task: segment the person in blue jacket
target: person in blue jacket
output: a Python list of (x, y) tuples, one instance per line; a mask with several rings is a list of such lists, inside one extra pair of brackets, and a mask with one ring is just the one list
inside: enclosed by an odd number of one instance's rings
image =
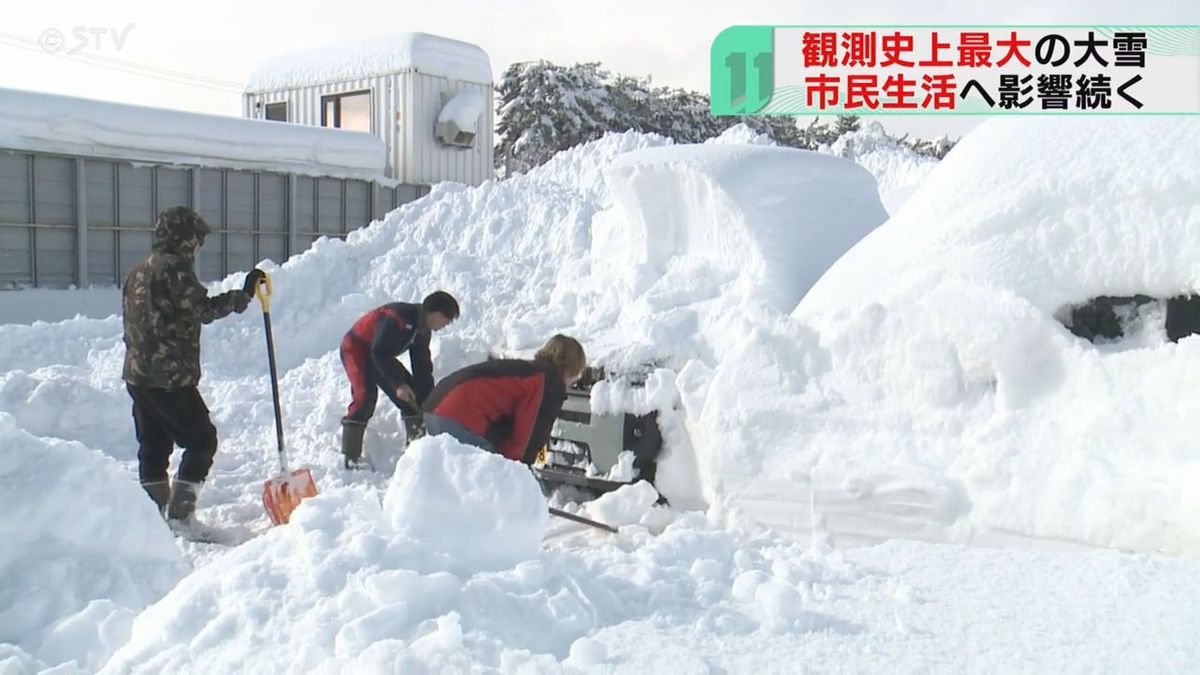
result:
[[(352, 400), (342, 422), (342, 452), (346, 469), (362, 467), (362, 448), (366, 426), (375, 411), (379, 388), (404, 413), (407, 428), (409, 419), (420, 419), (422, 404), (433, 388), (432, 361), (429, 348), (432, 333), (446, 327), (459, 316), (459, 306), (454, 297), (443, 291), (437, 291), (425, 297), (421, 304), (391, 303), (377, 308), (358, 319), (344, 337), (340, 349), (341, 359), (351, 384)], [(396, 358), (408, 351), (412, 370), (411, 374)]]

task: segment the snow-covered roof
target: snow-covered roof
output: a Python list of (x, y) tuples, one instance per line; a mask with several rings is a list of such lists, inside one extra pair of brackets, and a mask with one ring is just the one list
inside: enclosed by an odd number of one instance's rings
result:
[(410, 71), (473, 83), (488, 84), (492, 82), (491, 64), (487, 53), (477, 45), (423, 33), (414, 32), (392, 34), (277, 56), (266, 61), (251, 76), (246, 87), (246, 92), (261, 92), (296, 88)]
[(139, 162), (284, 172), (309, 175), (385, 181), (386, 148), (381, 140), (373, 135), (357, 132), (146, 107), (72, 97), (0, 88), (0, 149), (47, 152)]

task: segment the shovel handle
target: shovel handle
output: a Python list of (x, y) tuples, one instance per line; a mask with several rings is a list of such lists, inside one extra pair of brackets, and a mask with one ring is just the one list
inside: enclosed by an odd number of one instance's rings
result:
[(265, 273), (255, 289), (255, 295), (262, 305), (264, 327), (267, 349), (275, 422), (280, 470), (280, 475), (286, 477), (288, 473), (288, 465), (283, 433), (282, 416), (272, 328), (269, 309), (272, 290), (271, 276)]
[(618, 534), (618, 529), (612, 526), (564, 511), (553, 507), (549, 507), (549, 513), (552, 515), (615, 534)]
[(263, 313), (269, 313), (270, 309), (270, 298), (272, 294), (272, 283), (270, 275), (265, 273), (256, 286), (255, 291), (255, 296), (260, 302)]

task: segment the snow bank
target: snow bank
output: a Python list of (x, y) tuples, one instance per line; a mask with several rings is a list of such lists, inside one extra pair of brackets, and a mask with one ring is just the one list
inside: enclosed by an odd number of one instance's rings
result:
[(72, 662), (86, 672), (99, 667), (127, 638), (135, 613), (164, 595), (187, 571), (169, 530), (135, 480), (109, 459), (78, 444), (38, 439), (16, 428), (12, 416), (0, 413), (0, 542), (0, 579), (0, 643), (11, 643), (42, 663), (53, 665)]
[[(843, 554), (782, 539), (748, 525), (734, 513), (687, 514), (654, 535), (638, 524), (608, 536), (575, 526), (578, 537), (503, 570), (446, 572), (430, 562), (422, 545), (396, 534), (376, 495), (353, 489), (330, 490), (300, 506), (292, 521), (198, 570), (135, 620), (132, 637), (100, 673), (213, 672), (626, 672), (777, 672), (783, 665), (801, 662), (826, 671), (852, 664), (865, 670), (1000, 669), (1019, 663), (1027, 670), (1060, 669), (1154, 671), (1185, 669), (1200, 653), (1192, 637), (1199, 626), (1191, 600), (1200, 595), (1194, 563), (1104, 552), (1070, 555), (984, 552), (903, 542)], [(638, 501), (632, 487), (623, 502)]]
[[(362, 312), (393, 299), (414, 300), (439, 287), (459, 296), (464, 315), (433, 341), (438, 376), (499, 350), (528, 354), (556, 331), (581, 337), (593, 362), (616, 374), (651, 371), (648, 387), (639, 391), (620, 378), (597, 390), (597, 411), (658, 409), (667, 445), (656, 484), (679, 509), (729, 502), (785, 532), (823, 533), (839, 543), (871, 542), (896, 536), (967, 542), (1112, 545), (1146, 551), (1195, 552), (1194, 499), (1184, 488), (1195, 475), (1184, 419), (1195, 368), (1192, 343), (1102, 353), (1068, 335), (1051, 317), (1060, 306), (1105, 293), (1173, 294), (1191, 285), (1196, 253), (1191, 122), (1018, 120), (989, 125), (954, 151), (899, 214), (821, 272), (884, 214), (868, 174), (844, 160), (776, 147), (729, 144), (677, 147), (658, 137), (622, 133), (567, 152), (528, 174), (474, 188), (446, 184), (343, 241), (324, 240), (275, 271), (273, 311), (289, 445), (296, 461), (313, 467), (322, 486), (345, 484), (333, 449), (349, 393), (335, 351), (344, 331)], [(76, 320), (54, 327), (2, 327), (0, 406), (35, 434), (78, 439), (128, 461), (132, 456), (132, 430), (119, 380), (120, 322)], [(243, 520), (263, 517), (253, 495), (273, 468), (272, 412), (257, 310), (206, 327), (204, 387), (223, 443), (201, 513)], [(371, 429), (386, 442), (400, 433), (395, 413), (384, 404)], [(81, 422), (46, 412), (73, 399), (100, 412)], [(819, 276), (793, 316), (791, 306)], [(213, 290), (240, 285), (235, 276)]]
[(868, 170), (877, 181), (880, 198), (890, 214), (895, 214), (925, 181), (939, 163), (936, 158), (921, 155), (889, 138), (881, 124), (871, 121), (864, 124), (859, 130), (843, 134), (829, 146), (823, 146), (819, 151), (851, 160)]
[[(1114, 552), (976, 551), (904, 541), (838, 553), (823, 546), (898, 538), (1053, 546), (1112, 545), (1142, 550), (1196, 553), (1196, 454), (1187, 447), (1200, 340), (1103, 352), (1070, 337), (1051, 317), (1058, 306), (1101, 291), (1176, 291), (1194, 281), (1181, 258), (1194, 255), (1196, 165), (1183, 149), (1197, 146), (1195, 122), (1070, 121), (1024, 119), (983, 126), (978, 144), (963, 141), (919, 195), (821, 275), (836, 247), (812, 231), (789, 229), (775, 203), (812, 217), (813, 204), (842, 205), (829, 194), (804, 203), (789, 195), (842, 176), (841, 201), (878, 216), (878, 197), (863, 172), (833, 158), (724, 144), (646, 152), (670, 143), (658, 137), (622, 133), (567, 152), (529, 174), (473, 188), (447, 184), (343, 241), (326, 240), (274, 271), (273, 312), (286, 433), (293, 463), (311, 466), (323, 493), (299, 508), (290, 524), (216, 556), (135, 619), (103, 604), (73, 609), (51, 639), (0, 647), (0, 667), (39, 669), (68, 644), (91, 666), (119, 640), (78, 634), (131, 635), (103, 672), (353, 672), (629, 670), (761, 672), (801, 662), (819, 670), (985, 669), (1179, 671), (1198, 660), (1196, 562)], [(416, 299), (438, 287), (461, 299), (464, 315), (433, 341), (438, 376), (500, 349), (527, 353), (556, 331), (581, 337), (593, 361), (621, 376), (597, 390), (596, 410), (659, 408), (668, 450), (657, 479), (677, 513), (665, 513), (642, 483), (576, 510), (622, 526), (615, 536), (546, 516), (523, 469), (437, 438), (412, 445), (392, 480), (340, 470), (336, 434), (350, 393), (335, 352), (344, 330), (364, 311), (385, 301)], [(0, 405), (13, 413), (7, 435), (34, 449), (79, 447), (31, 438), (10, 426), (79, 440), (129, 462), (133, 443), (127, 398), (120, 389), (120, 321), (77, 319), (56, 325), (0, 326)], [(261, 482), (275, 471), (273, 415), (257, 309), (205, 328), (203, 384), (222, 443), (199, 515), (221, 524), (262, 526)], [(401, 432), (396, 413), (384, 403), (370, 431), (384, 442)], [(982, 161), (1013, 163), (1047, 151), (1070, 158), (1063, 173), (1048, 161), (1027, 161), (1010, 173)], [(819, 279), (791, 315), (804, 282), (785, 260), (810, 261)], [(114, 499), (122, 514), (149, 502), (139, 493)], [(55, 525), (23, 514), (31, 541)], [(792, 182), (743, 167), (760, 163), (790, 171)], [(1108, 164), (1094, 136), (1126, 153)], [(113, 518), (92, 529), (114, 541)], [(241, 285), (240, 274), (213, 286), (215, 292)], [(23, 547), (57, 556), (56, 543)], [(136, 485), (127, 476), (91, 486)], [(671, 239), (650, 242), (659, 222)], [(699, 236), (722, 235), (720, 250)], [(51, 416), (55, 404), (79, 414)], [(635, 371), (649, 386), (632, 389)]]
[(370, 134), (324, 128), (170, 110), (9, 89), (0, 89), (0, 149), (43, 152), (141, 162), (296, 173), (304, 175), (341, 177), (388, 182), (384, 175), (386, 151), (382, 140)]
[(990, 121), (964, 139), (900, 213), (836, 262), (794, 312), (809, 335), (801, 383), (781, 395), (771, 382), (756, 387), (731, 371), (717, 373), (718, 384), (740, 383), (743, 396), (720, 396), (725, 411), (705, 423), (709, 434), (787, 409), (765, 443), (740, 439), (727, 449), (729, 465), (750, 465), (778, 480), (752, 483), (730, 468), (727, 492), (776, 510), (793, 484), (793, 507), (763, 517), (779, 522), (811, 511), (831, 524), (862, 532), (862, 513), (881, 510), (896, 523), (888, 531), (993, 544), (1026, 538), (1200, 555), (1200, 526), (1195, 489), (1200, 464), (1188, 411), (1200, 405), (1200, 340), (1115, 351), (1102, 350), (1069, 334), (1053, 317), (1062, 306), (1099, 295), (1143, 293), (1164, 297), (1197, 287), (1200, 250), (1198, 199), (1200, 124), (1193, 120), (1045, 120)]
[[(635, 624), (652, 630), (662, 615), (728, 617), (746, 630), (805, 633), (840, 625), (830, 617), (781, 602), (759, 606), (764, 593), (781, 600), (798, 601), (808, 580), (827, 577), (818, 561), (793, 569), (794, 562), (812, 557), (801, 548), (762, 533), (743, 551), (723, 519), (697, 514), (667, 526), (658, 538), (636, 525), (623, 530), (622, 540), (598, 548), (539, 550), (548, 515), (537, 485), (525, 468), (446, 438), (418, 440), (402, 460), (382, 500), (370, 491), (344, 488), (328, 490), (300, 505), (287, 526), (276, 528), (195, 572), (135, 620), (132, 637), (100, 672), (256, 672), (264, 669), (325, 672), (442, 671), (482, 666), (488, 668), (591, 666), (609, 663), (604, 642), (593, 637), (607, 627)], [(626, 490), (624, 511), (655, 493), (644, 487)], [(608, 537), (570, 523), (583, 537)], [(448, 508), (455, 501), (465, 502), (462, 509)]]
[(268, 60), (251, 74), (245, 91), (255, 93), (341, 82), (410, 71), (462, 81), (490, 85), (492, 81), (490, 59), (484, 50), (473, 44), (419, 32), (410, 32), (375, 37), (278, 56)]
[(619, 266), (618, 277), (637, 294), (662, 277), (674, 260), (707, 267), (721, 279), (737, 279), (723, 293), (736, 293), (745, 298), (757, 296), (781, 311), (789, 311), (823, 272), (852, 245), (886, 219), (871, 176), (853, 163), (795, 149), (735, 144), (706, 144), (652, 149), (629, 153), (614, 160), (606, 173), (618, 209), (609, 217), (597, 220), (593, 233), (592, 257), (601, 271)]

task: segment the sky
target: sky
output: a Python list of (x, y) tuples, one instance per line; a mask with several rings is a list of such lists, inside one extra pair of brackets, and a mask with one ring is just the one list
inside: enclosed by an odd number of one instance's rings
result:
[[(656, 83), (707, 92), (709, 86), (708, 53), (713, 38), (729, 25), (978, 24), (1200, 24), (1200, 4), (1187, 0), (1073, 0), (1069, 2), (1009, 0), (1002, 5), (977, 3), (969, 7), (947, 0), (914, 0), (901, 4), (867, 0), (835, 4), (826, 0), (759, 0), (749, 3), (708, 0), (676, 1), (456, 1), (344, 0), (338, 4), (313, 0), (183, 3), (138, 0), (9, 2), (0, 29), (0, 86), (217, 114), (240, 115), (240, 90), (253, 69), (268, 56), (392, 32), (421, 31), (472, 42), (488, 51), (496, 75), (512, 62), (541, 59), (563, 64), (596, 60), (617, 73), (651, 76)], [(943, 133), (958, 138), (983, 118), (958, 116), (878, 117), (890, 131), (931, 138)], [(38, 43), (49, 30), (57, 30), (66, 40), (51, 56)]]

